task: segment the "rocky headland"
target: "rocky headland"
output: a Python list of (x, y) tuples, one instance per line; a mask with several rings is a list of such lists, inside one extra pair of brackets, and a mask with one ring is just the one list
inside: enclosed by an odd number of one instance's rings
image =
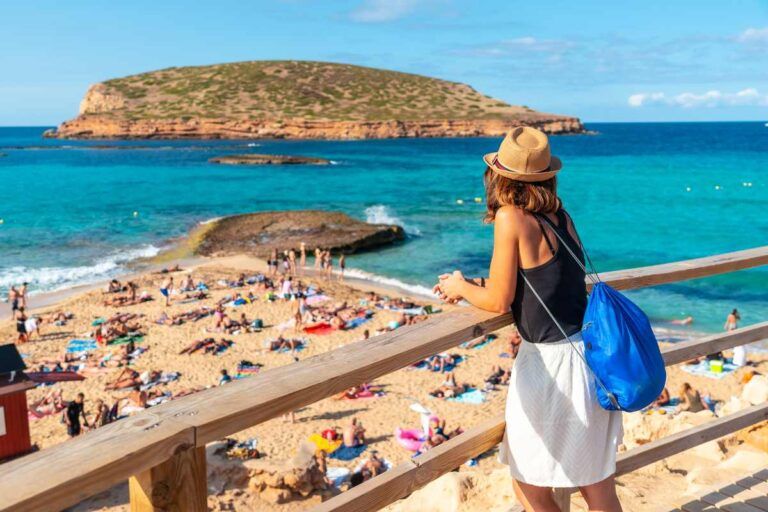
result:
[(204, 256), (223, 256), (243, 253), (266, 258), (274, 248), (280, 251), (293, 249), (298, 251), (303, 242), (308, 253), (316, 248), (324, 248), (336, 253), (352, 253), (376, 248), (396, 243), (405, 239), (404, 228), (395, 225), (377, 224), (369, 224), (355, 219), (343, 213), (311, 210), (304, 211), (282, 211), (254, 213), (230, 216), (216, 221), (206, 229), (197, 242), (194, 253)]
[(417, 75), (344, 64), (298, 61), (253, 61), (218, 65), (171, 68), (101, 82), (90, 87), (81, 103), (79, 116), (46, 133), (50, 137), (68, 138), (247, 139), (274, 138), (297, 139), (373, 139), (384, 138), (502, 136), (513, 126), (524, 125), (534, 126), (552, 134), (585, 132), (582, 122), (575, 117), (538, 112), (526, 106), (516, 106), (480, 93), (468, 85)]

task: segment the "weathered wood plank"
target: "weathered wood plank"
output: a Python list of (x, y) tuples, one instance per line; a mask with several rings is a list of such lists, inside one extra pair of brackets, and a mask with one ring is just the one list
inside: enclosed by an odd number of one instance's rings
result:
[(126, 479), (129, 475), (143, 471), (160, 464), (169, 459), (182, 447), (194, 445), (194, 430), (187, 425), (161, 418), (148, 411), (87, 433), (54, 447), (0, 465), (0, 511), (16, 512), (25, 511), (57, 511), (77, 503)]
[(611, 286), (617, 289), (625, 289), (638, 288), (716, 275), (768, 264), (768, 246), (754, 248), (713, 256), (639, 268), (611, 272), (600, 274), (601, 280), (610, 281)]
[(617, 475), (621, 475), (704, 443), (724, 436), (756, 423), (768, 419), (768, 404), (760, 404), (735, 413), (651, 442), (617, 456)]
[(678, 343), (663, 349), (663, 356), (667, 366), (684, 362), (692, 359), (760, 340), (768, 339), (768, 321), (732, 331)]
[(503, 434), (504, 424), (503, 417), (496, 417), (483, 423), (407, 462), (401, 464), (390, 470), (315, 507), (311, 512), (365, 512), (379, 509), (401, 498), (406, 496), (442, 475), (458, 467), (469, 459), (485, 452), (497, 445)]
[(189, 512), (204, 512), (208, 511), (207, 498), (206, 453), (204, 447), (195, 447), (191, 444), (189, 448), (179, 450), (173, 457), (161, 464), (131, 477), (129, 481), (130, 507), (130, 512), (163, 512), (174, 510)]
[(451, 348), (466, 340), (491, 332), (511, 322), (511, 313), (500, 315), (467, 308), (442, 316), (436, 316), (413, 326), (408, 326), (363, 342), (354, 343), (304, 360), (300, 362), (266, 371), (250, 378), (236, 381), (223, 387), (213, 388), (183, 399), (166, 403), (151, 409), (155, 412), (196, 427), (196, 438), (199, 446), (333, 395), (351, 387), (397, 370), (429, 356)]
[(717, 508), (707, 503), (697, 500), (682, 504), (680, 507), (684, 512), (713, 512), (717, 511)]

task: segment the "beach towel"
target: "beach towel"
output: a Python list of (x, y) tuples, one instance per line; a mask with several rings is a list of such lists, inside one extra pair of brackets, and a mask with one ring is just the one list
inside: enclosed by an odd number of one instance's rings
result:
[(342, 400), (348, 400), (367, 399), (381, 397), (386, 395), (379, 386), (370, 386), (362, 390), (357, 393), (355, 398), (350, 398), (347, 396), (342, 396)]
[(341, 445), (334, 451), (330, 453), (329, 458), (337, 460), (346, 461), (350, 461), (355, 459), (367, 449), (367, 445), (362, 445), (351, 447)]
[(130, 342), (138, 343), (143, 341), (144, 335), (127, 335), (122, 337), (116, 338), (106, 344), (111, 345), (117, 345), (126, 344)]
[(69, 353), (87, 352), (89, 351), (96, 350), (98, 347), (97, 341), (93, 339), (74, 339), (69, 341), (66, 348), (66, 352)]
[(340, 467), (327, 467), (326, 473), (326, 477), (331, 483), (334, 487), (339, 488), (350, 476), (351, 472), (348, 468)]
[[(448, 364), (444, 366), (444, 372), (451, 372), (464, 360), (463, 356), (454, 357), (454, 363)], [(433, 370), (426, 360), (423, 360), (415, 365), (415, 368), (422, 370), (431, 370), (435, 372), (439, 372), (439, 368)]]
[(447, 398), (448, 401), (467, 404), (476, 405), (481, 404), (485, 402), (485, 394), (480, 389), (471, 388), (466, 391), (454, 397)]
[(85, 380), (85, 377), (73, 371), (58, 371), (54, 372), (25, 372), (28, 377), (34, 382), (39, 384), (42, 383), (50, 383), (72, 381), (80, 381)]
[[(304, 339), (299, 340), (295, 340), (299, 342), (299, 343), (295, 350), (296, 352), (303, 351), (308, 344), (308, 340)], [(293, 351), (288, 347), (283, 348), (274, 352), (281, 353), (289, 353)], [(265, 340), (263, 344), (264, 348), (269, 349), (273, 340)]]
[[(470, 348), (477, 350), (483, 348), (496, 339), (497, 339), (497, 335), (489, 335), (483, 342), (479, 344), (472, 347)], [(467, 349), (471, 341), (467, 341), (469, 342), (465, 342), (460, 345), (461, 347)]]
[(355, 328), (363, 324), (372, 318), (369, 316), (360, 316), (348, 321), (347, 321), (344, 327), (344, 330), (350, 330)]
[(724, 361), (723, 366), (723, 372), (713, 372), (710, 368), (710, 363), (707, 359), (694, 365), (683, 364), (679, 366), (682, 370), (690, 374), (719, 380), (723, 378), (740, 367), (732, 364), (731, 360)]
[(680, 398), (670, 398), (669, 404), (662, 406), (650, 406), (645, 410), (646, 414), (660, 413), (665, 414), (672, 414), (676, 412), (676, 409), (680, 402)]
[(312, 305), (320, 303), (326, 301), (330, 299), (331, 298), (326, 295), (322, 294), (317, 294), (319, 295), (311, 295), (306, 297), (306, 302), (308, 305)]
[(329, 323), (323, 322), (317, 324), (303, 328), (304, 332), (308, 334), (323, 335), (332, 333), (335, 330)]
[(180, 376), (180, 372), (163, 372), (157, 380), (148, 383), (141, 386), (140, 388), (142, 391), (146, 391), (157, 385), (166, 384), (173, 381), (178, 380)]
[(103, 319), (105, 318), (99, 317), (92, 322), (91, 326), (95, 326), (94, 327), (98, 326), (102, 324), (107, 320)]

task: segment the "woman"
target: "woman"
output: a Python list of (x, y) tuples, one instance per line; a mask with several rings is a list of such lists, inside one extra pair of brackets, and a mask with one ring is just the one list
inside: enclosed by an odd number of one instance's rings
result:
[(685, 411), (695, 413), (709, 409), (709, 407), (705, 400), (701, 397), (700, 393), (691, 386), (688, 382), (684, 382), (681, 387), (679, 394), (680, 404), (677, 409), (680, 411)]
[[(441, 276), (435, 290), (445, 301), (454, 302), (463, 299), (479, 308), (500, 313), (511, 311), (523, 341), (511, 373), (506, 410), (507, 425), (500, 451), (500, 460), (508, 465), (515, 481), (515, 493), (528, 512), (559, 512), (551, 488), (579, 487), (591, 510), (614, 512), (621, 510), (614, 484), (616, 450), (622, 435), (621, 414), (601, 409), (598, 403), (591, 374), (576, 350), (584, 349), (580, 333), (586, 305), (585, 272), (582, 252), (576, 231), (557, 194), (555, 174), (561, 169), (560, 159), (551, 156), (547, 137), (542, 131), (527, 127), (516, 127), (506, 136), (497, 152), (485, 156), (486, 222), (494, 223), (494, 245), (489, 278), (467, 279), (458, 271)], [(527, 278), (575, 346), (566, 339), (521, 276)]]
[[(733, 364), (737, 366), (742, 366), (746, 364), (747, 360), (746, 346), (738, 346), (733, 348)], [(741, 319), (738, 310), (734, 308), (728, 316), (724, 325), (724, 330), (731, 331), (738, 328), (738, 322)]]

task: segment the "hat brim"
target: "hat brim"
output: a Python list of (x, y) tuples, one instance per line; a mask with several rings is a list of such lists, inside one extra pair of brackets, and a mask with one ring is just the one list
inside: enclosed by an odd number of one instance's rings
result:
[(528, 182), (536, 182), (548, 180), (556, 175), (562, 168), (562, 162), (558, 157), (552, 156), (550, 160), (550, 165), (547, 170), (533, 173), (524, 173), (500, 168), (495, 162), (498, 153), (495, 152), (484, 155), (483, 159), (487, 166), (500, 175), (514, 180)]

